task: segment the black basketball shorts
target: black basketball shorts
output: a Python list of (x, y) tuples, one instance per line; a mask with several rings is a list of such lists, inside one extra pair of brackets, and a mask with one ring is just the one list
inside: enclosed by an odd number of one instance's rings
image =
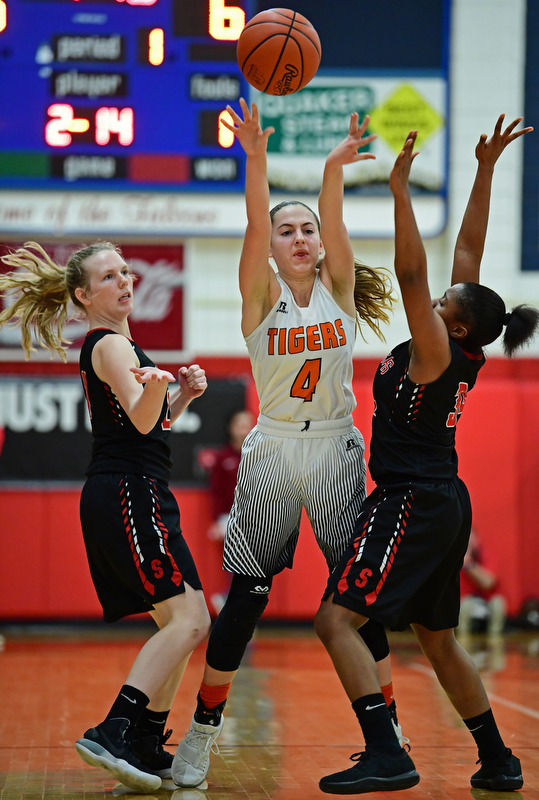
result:
[(397, 630), (403, 630), (411, 623), (418, 623), (430, 630), (442, 630), (457, 627), (460, 602), (460, 573), (471, 529), (471, 506), (466, 485), (458, 478), (452, 481), (433, 483), (409, 483), (376, 488), (367, 498), (355, 527), (354, 535), (340, 563), (330, 577), (324, 598), (333, 593), (333, 602)]
[(175, 497), (166, 485), (154, 479), (138, 474), (107, 473), (94, 475), (88, 479), (83, 488), (80, 504), (80, 514), (84, 540), (92, 579), (107, 622), (112, 622), (125, 616), (152, 610), (155, 604), (185, 591), (185, 582), (195, 589), (202, 589), (193, 558), (181, 533), (179, 509)]

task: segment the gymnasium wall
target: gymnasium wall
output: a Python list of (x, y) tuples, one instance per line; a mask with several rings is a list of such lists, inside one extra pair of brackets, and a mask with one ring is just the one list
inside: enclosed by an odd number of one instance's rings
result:
[[(491, 566), (498, 572), (511, 614), (516, 614), (525, 596), (539, 593), (538, 503), (539, 449), (539, 339), (524, 357), (509, 363), (500, 357), (499, 344), (489, 348), (490, 356), (475, 390), (471, 393), (457, 432), (461, 474), (470, 488), (477, 530)], [(475, 171), (474, 149), (481, 132), (490, 133), (500, 112), (510, 119), (523, 114), (527, 0), (453, 0), (451, 37), (449, 194), (447, 227), (441, 235), (425, 241), (432, 294), (443, 293), (448, 283), (452, 251)], [(37, 484), (18, 486), (6, 481), (0, 484), (0, 619), (100, 616), (87, 569), (78, 520), (79, 485), (59, 486)], [(241, 238), (167, 238), (166, 243), (156, 237), (152, 244), (181, 244), (184, 248), (184, 334), (182, 363), (198, 360), (217, 378), (249, 374), (239, 323), (241, 308), (237, 277)], [(539, 272), (521, 272), (521, 197), (523, 149), (520, 142), (509, 147), (496, 167), (488, 233), (481, 279), (501, 294), (509, 307), (523, 301), (539, 305)], [(279, 618), (311, 618), (325, 582), (325, 567), (304, 522), (294, 571), (277, 577), (267, 614)], [(207, 539), (208, 503), (203, 486), (177, 486), (185, 534), (196, 558), (208, 595), (223, 588), (217, 545)], [(355, 389), (358, 402), (355, 421), (368, 439), (372, 406), (371, 381), (377, 360), (386, 354), (390, 346), (370, 338), (356, 343)], [(354, 240), (354, 252), (367, 263), (392, 268), (393, 240)], [(386, 337), (391, 345), (407, 337), (407, 328), (402, 308), (397, 308)], [(0, 374), (25, 374), (27, 364), (0, 361)], [(39, 365), (43, 374), (54, 374), (46, 357)], [(24, 236), (12, 234), (5, 241), (34, 238), (31, 229)]]
[[(475, 526), (490, 566), (499, 574), (501, 591), (507, 596), (510, 615), (516, 615), (527, 596), (538, 594), (539, 551), (536, 544), (539, 521), (537, 486), (539, 471), (539, 359), (508, 361), (492, 358), (485, 365), (475, 390), (470, 394), (457, 430), (460, 473), (471, 491)], [(79, 485), (14, 485), (0, 484), (0, 620), (79, 618), (100, 618), (100, 611), (87, 567), (78, 516)], [(312, 618), (325, 585), (326, 569), (307, 522), (304, 518), (294, 568), (277, 576), (265, 618), (297, 620)], [(227, 579), (220, 566), (220, 546), (206, 536), (210, 523), (208, 495), (203, 485), (174, 487), (181, 511), (182, 527), (201, 574), (208, 603), (213, 594), (226, 590)], [(374, 359), (356, 360), (354, 389), (358, 402), (354, 420), (365, 436), (368, 448), (372, 405), (371, 380), (377, 363)], [(211, 376), (219, 378), (245, 366), (241, 360), (200, 358)], [(257, 407), (253, 384), (248, 385), (249, 405)]]

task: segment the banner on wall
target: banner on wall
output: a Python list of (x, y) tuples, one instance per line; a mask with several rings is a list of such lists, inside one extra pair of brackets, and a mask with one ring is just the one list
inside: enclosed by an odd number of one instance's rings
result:
[[(306, 87), (296, 94), (273, 96), (252, 90), (251, 94), (259, 109), (262, 129), (272, 126), (275, 132), (268, 139), (268, 179), (271, 189), (319, 192), (327, 153), (339, 144), (347, 133), (350, 121), (350, 109), (357, 111), (361, 120), (367, 114), (371, 117), (366, 135), (374, 133), (378, 137), (364, 149), (376, 158), (349, 165), (344, 173), (345, 187), (364, 194), (389, 195), (388, 183), (392, 167), (409, 131), (415, 129), (419, 131), (416, 145), (422, 156), (415, 162), (410, 181), (414, 190), (432, 196), (439, 195), (441, 210), (447, 193), (447, 128), (448, 82), (444, 76), (407, 77), (397, 76), (316, 76)], [(446, 216), (441, 212), (440, 225)]]
[[(90, 459), (92, 439), (84, 392), (79, 378), (14, 376), (0, 376), (0, 440), (4, 441), (0, 456), (0, 481), (33, 481), (82, 482)], [(205, 477), (199, 463), (199, 453), (203, 450), (220, 446), (226, 441), (226, 428), (229, 417), (234, 411), (246, 407), (246, 386), (243, 380), (212, 380), (204, 394), (193, 402), (172, 426), (170, 441), (173, 464), (171, 479), (173, 483), (199, 481)]]
[[(184, 294), (183, 245), (130, 245), (126, 244), (121, 247), (122, 254), (135, 276), (135, 304), (128, 321), (132, 337), (144, 350), (181, 352), (184, 347)], [(86, 319), (77, 318), (75, 305), (70, 306), (70, 319), (64, 331), (66, 338), (72, 341), (75, 349), (79, 349), (87, 330)], [(73, 244), (39, 242), (56, 263), (65, 264), (71, 255), (81, 245)], [(21, 337), (19, 328), (6, 326), (0, 330), (0, 360), (2, 356), (2, 350), (20, 348)], [(0, 246), (0, 256), (16, 249), (20, 244), (4, 245)], [(0, 261), (0, 271), (6, 272), (9, 268)], [(0, 300), (0, 305), (7, 302), (5, 298)], [(21, 360), (25, 359), (21, 348)]]

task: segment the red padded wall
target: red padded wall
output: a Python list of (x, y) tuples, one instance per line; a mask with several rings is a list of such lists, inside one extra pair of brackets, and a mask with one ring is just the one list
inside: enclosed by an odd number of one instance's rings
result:
[[(474, 523), (490, 565), (498, 572), (511, 614), (515, 616), (526, 596), (539, 594), (539, 548), (537, 541), (539, 522), (539, 360), (522, 360), (511, 362), (493, 359), (485, 365), (476, 387), (469, 397), (456, 433), (461, 473), (469, 488), (474, 510)], [(78, 517), (79, 488), (15, 487), (5, 484), (0, 487), (0, 619), (94, 618), (102, 616), (88, 572)], [(276, 577), (265, 618), (310, 620), (316, 610), (328, 573), (307, 521), (303, 519), (294, 568)], [(207, 538), (209, 505), (204, 488), (176, 488), (184, 533), (197, 563), (208, 600), (213, 593), (226, 590), (227, 580), (220, 567), (220, 546)], [(354, 418), (368, 445), (372, 407), (371, 383), (376, 364), (373, 360), (356, 361), (354, 387), (358, 403)], [(235, 358), (232, 365), (225, 359), (200, 359), (209, 375), (247, 374), (247, 361)], [(251, 385), (248, 404), (256, 408), (256, 394)], [(25, 371), (9, 365), (9, 372)]]

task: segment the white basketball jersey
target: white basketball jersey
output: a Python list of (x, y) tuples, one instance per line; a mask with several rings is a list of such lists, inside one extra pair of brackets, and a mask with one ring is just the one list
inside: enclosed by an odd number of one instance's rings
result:
[(336, 419), (350, 414), (357, 404), (352, 389), (352, 358), (356, 328), (355, 318), (347, 315), (337, 304), (317, 274), (308, 307), (298, 306), (288, 285), (277, 275), (281, 290), (280, 297), (266, 318), (246, 339), (254, 379), (258, 394), (261, 413), (276, 420), (294, 422)]

